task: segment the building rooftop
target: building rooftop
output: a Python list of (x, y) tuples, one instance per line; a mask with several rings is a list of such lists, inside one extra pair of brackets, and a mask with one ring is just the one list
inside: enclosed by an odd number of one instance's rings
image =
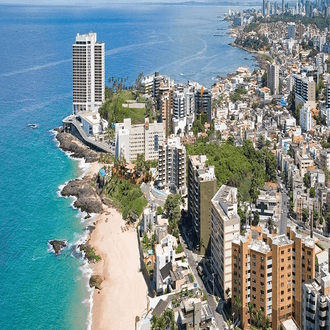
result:
[(281, 235), (278, 235), (273, 238), (272, 243), (275, 245), (281, 246), (288, 245), (293, 243), (293, 241), (288, 238), (285, 234)]
[(255, 251), (258, 252), (265, 254), (270, 251), (271, 251), (271, 249), (269, 245), (262, 241), (257, 240), (253, 239), (250, 244), (249, 247), (250, 249)]
[(194, 170), (196, 170), (198, 174), (198, 177), (200, 181), (210, 181), (215, 180), (215, 167), (206, 165), (207, 157), (204, 155), (194, 155), (189, 157), (193, 166)]

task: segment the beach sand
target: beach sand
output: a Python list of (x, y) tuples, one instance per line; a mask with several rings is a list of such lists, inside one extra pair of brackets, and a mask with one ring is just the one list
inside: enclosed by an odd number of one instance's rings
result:
[[(104, 278), (101, 286), (101, 290), (95, 290), (93, 298), (93, 319), (92, 330), (115, 329), (135, 329), (135, 317), (140, 316), (147, 306), (147, 299), (148, 289), (140, 269), (139, 253), (136, 229), (132, 227), (123, 232), (122, 227), (126, 224), (120, 213), (114, 209), (104, 206), (105, 212), (97, 217), (96, 229), (92, 232), (89, 243), (101, 257), (101, 261), (91, 265), (95, 275), (100, 275)], [(89, 174), (96, 173), (101, 166), (98, 164), (93, 163), (90, 169)]]

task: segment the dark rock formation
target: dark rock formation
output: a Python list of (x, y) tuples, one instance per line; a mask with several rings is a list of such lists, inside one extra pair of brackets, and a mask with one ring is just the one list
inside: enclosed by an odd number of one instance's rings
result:
[(65, 130), (61, 127), (59, 128), (55, 128), (55, 131), (59, 132), (56, 136), (56, 139), (60, 142), (60, 147), (62, 150), (72, 152), (72, 157), (79, 158), (85, 158), (86, 162), (93, 162), (98, 161), (99, 157), (99, 153), (93, 150), (92, 150), (81, 142), (81, 141), (71, 134), (64, 131)]
[(49, 243), (53, 248), (55, 252), (56, 255), (58, 255), (61, 250), (67, 246), (67, 242), (64, 240), (52, 240), (50, 241), (49, 242)]
[(65, 186), (61, 192), (61, 196), (74, 196), (78, 199), (74, 202), (74, 206), (88, 213), (101, 213), (103, 210), (102, 206), (102, 202), (98, 194), (96, 192), (94, 187), (90, 184), (94, 182), (88, 177), (84, 177), (83, 179), (76, 179), (71, 181)]
[(99, 275), (92, 275), (90, 279), (90, 280), (89, 284), (91, 288), (94, 287), (97, 289), (101, 290), (101, 284), (103, 280), (101, 276)]

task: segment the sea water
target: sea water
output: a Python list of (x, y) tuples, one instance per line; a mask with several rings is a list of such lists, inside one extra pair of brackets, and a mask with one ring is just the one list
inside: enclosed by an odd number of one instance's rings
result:
[[(86, 329), (90, 323), (88, 316), (90, 311), (89, 293), (86, 284), (88, 270), (77, 256), (73, 247), (79, 240), (83, 241), (85, 224), (81, 219), (81, 214), (72, 207), (72, 198), (59, 198), (59, 187), (69, 180), (81, 175), (83, 171), (77, 162), (58, 149), (52, 129), (61, 125), (61, 119), (71, 112), (72, 91), (72, 44), (77, 33), (97, 32), (97, 39), (105, 42), (106, 54), (106, 82), (110, 78), (127, 78), (131, 84), (140, 72), (147, 74), (157, 71), (173, 78), (178, 82), (197, 81), (209, 88), (215, 81), (216, 76), (232, 72), (239, 66), (249, 66), (251, 70), (256, 65), (251, 55), (227, 45), (234, 40), (226, 34), (229, 23), (222, 20), (221, 15), (231, 9), (238, 10), (243, 7), (175, 5), (110, 5), (105, 8), (75, 7), (0, 6), (0, 104), (1, 108), (0, 129), (0, 268), (1, 272), (0, 299), (1, 318), (0, 323), (2, 329)], [(70, 246), (56, 257), (47, 244), (49, 239), (65, 239)], [(37, 129), (28, 128), (28, 123), (37, 123)]]

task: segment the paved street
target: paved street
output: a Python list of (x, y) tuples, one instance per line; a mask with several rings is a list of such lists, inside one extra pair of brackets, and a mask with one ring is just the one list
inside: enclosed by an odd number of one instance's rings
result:
[(209, 305), (213, 313), (217, 326), (220, 330), (224, 330), (224, 325), (225, 323), (221, 314), (216, 311), (218, 306), (218, 304), (212, 294), (209, 293), (214, 289), (208, 286), (208, 291), (204, 284), (197, 271), (197, 267), (198, 263), (197, 259), (197, 255), (192, 252), (189, 244), (189, 240), (186, 234), (185, 227), (181, 225), (181, 236), (183, 244), (184, 251), (186, 254), (189, 265), (192, 271), (199, 288), (203, 291), (203, 294), (207, 294), (209, 302)]

